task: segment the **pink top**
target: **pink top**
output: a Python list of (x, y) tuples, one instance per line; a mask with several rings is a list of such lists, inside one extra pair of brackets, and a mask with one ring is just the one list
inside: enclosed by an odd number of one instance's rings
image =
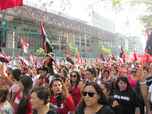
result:
[(128, 80), (131, 87), (134, 88), (136, 87), (137, 80), (133, 79), (131, 75), (128, 75)]

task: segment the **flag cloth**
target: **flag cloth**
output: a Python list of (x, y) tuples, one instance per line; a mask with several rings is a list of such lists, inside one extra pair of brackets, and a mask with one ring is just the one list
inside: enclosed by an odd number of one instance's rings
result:
[(20, 56), (19, 55), (18, 60), (19, 60), (21, 65), (24, 66), (29, 66), (29, 61), (24, 58)]
[(134, 59), (134, 61), (137, 61), (138, 60), (138, 56), (136, 52), (134, 51), (133, 55)]
[(33, 67), (36, 67), (36, 59), (38, 58), (31, 53), (29, 56), (29, 60)]
[(12, 8), (18, 6), (22, 6), (23, 4), (23, 0), (0, 0), (0, 10), (3, 10), (8, 8)]
[(28, 53), (29, 43), (22, 38), (20, 40), (21, 48), (22, 48), (24, 53)]
[(11, 59), (12, 58), (4, 53), (0, 53), (0, 62), (2, 62), (9, 63), (9, 62)]
[(41, 43), (42, 47), (46, 53), (48, 53), (53, 52), (53, 51), (50, 40), (48, 39), (47, 34), (44, 27), (44, 23), (41, 21), (40, 27), (41, 31), (41, 40), (39, 40), (43, 42)]
[(125, 64), (126, 60), (127, 55), (122, 47), (121, 48), (119, 57), (122, 58), (122, 59)]
[(83, 64), (83, 60), (82, 60), (79, 50), (76, 55), (76, 63), (80, 65), (81, 64)]

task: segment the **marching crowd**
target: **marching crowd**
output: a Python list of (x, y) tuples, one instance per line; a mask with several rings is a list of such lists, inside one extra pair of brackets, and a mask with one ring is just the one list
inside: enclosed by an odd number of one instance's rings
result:
[(6, 63), (1, 63), (0, 66), (0, 114), (152, 114), (151, 110), (152, 110), (152, 63), (137, 63), (139, 62), (121, 63), (115, 59), (95, 61), (90, 63), (87, 60), (85, 64), (79, 64), (72, 62), (71, 58), (65, 60), (68, 60), (67, 64), (61, 62), (57, 63), (52, 57), (48, 55), (43, 61), (43, 65), (40, 67), (33, 67), (26, 65), (21, 64), (17, 66), (9, 65)]

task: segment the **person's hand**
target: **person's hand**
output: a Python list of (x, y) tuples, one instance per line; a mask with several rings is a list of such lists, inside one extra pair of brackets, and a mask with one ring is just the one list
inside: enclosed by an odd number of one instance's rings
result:
[(68, 96), (69, 95), (69, 91), (66, 84), (64, 82), (63, 84), (63, 92), (64, 96)]
[(113, 107), (119, 106), (119, 104), (117, 100), (114, 100), (112, 104), (112, 108)]

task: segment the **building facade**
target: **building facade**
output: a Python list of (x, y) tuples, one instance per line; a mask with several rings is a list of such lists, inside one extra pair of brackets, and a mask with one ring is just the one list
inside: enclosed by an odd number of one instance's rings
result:
[(57, 15), (52, 13), (45, 12), (35, 8), (27, 6), (22, 7), (8, 10), (0, 13), (1, 24), (0, 29), (0, 46), (4, 48), (9, 54), (13, 54), (11, 53), (14, 52), (14, 54), (22, 53), (20, 49), (18, 47), (18, 43), (20, 40), (22, 38), (29, 42), (30, 46), (29, 48), (32, 53), (41, 46), (40, 33), (40, 22), (42, 19), (45, 23), (45, 26), (49, 40), (50, 40), (54, 49), (54, 53), (58, 56), (63, 56), (67, 53), (73, 54), (73, 53), (70, 48), (75, 48), (80, 51), (81, 56), (90, 58), (95, 57), (100, 53), (100, 49), (103, 47), (112, 49), (112, 52), (118, 54), (118, 50), (120, 46), (124, 45), (124, 40), (118, 35), (89, 25), (84, 21), (69, 18), (66, 16)]

